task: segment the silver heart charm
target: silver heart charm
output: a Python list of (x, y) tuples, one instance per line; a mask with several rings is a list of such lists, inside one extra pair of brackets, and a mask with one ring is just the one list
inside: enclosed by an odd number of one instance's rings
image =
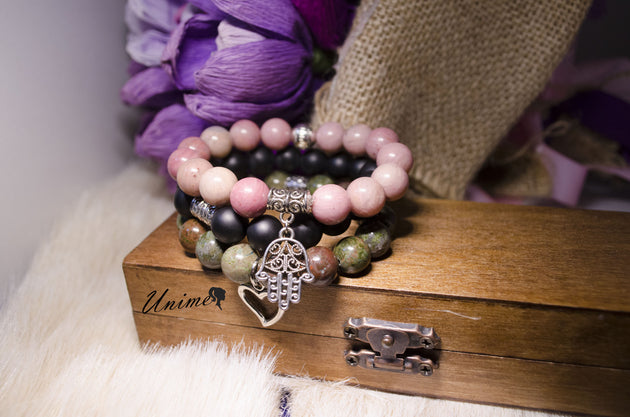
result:
[(249, 286), (247, 285), (240, 285), (238, 288), (238, 295), (247, 307), (256, 315), (263, 327), (270, 327), (277, 323), (282, 317), (285, 311), (279, 308), (278, 308), (273, 316), (268, 316), (261, 305), (263, 303), (257, 303), (257, 301), (263, 301), (267, 296), (267, 291), (262, 291), (258, 292)]

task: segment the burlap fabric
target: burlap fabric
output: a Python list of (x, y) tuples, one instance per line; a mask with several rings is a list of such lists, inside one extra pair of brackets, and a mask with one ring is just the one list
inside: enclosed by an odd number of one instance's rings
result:
[(315, 127), (326, 121), (338, 121), (347, 127), (357, 123), (366, 123), (372, 127), (387, 126), (398, 132), (401, 140), (412, 149), (416, 161), (410, 173), (412, 188), (430, 195), (455, 199), (463, 198), (466, 188), (491, 152), (524, 110), (537, 96), (568, 48), (590, 4), (589, 0), (556, 1), (532, 0), (487, 0), (482, 2), (470, 0), (362, 0), (350, 33), (340, 53), (336, 76), (318, 92), (312, 122)]

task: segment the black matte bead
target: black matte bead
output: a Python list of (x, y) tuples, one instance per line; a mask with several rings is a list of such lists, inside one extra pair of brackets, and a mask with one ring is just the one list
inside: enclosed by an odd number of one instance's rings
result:
[(349, 165), (348, 175), (351, 179), (355, 179), (359, 177), (360, 176), (360, 172), (363, 167), (369, 160), (370, 159), (366, 158), (361, 157), (352, 160)]
[(359, 177), (370, 177), (377, 166), (375, 162), (372, 160), (368, 160), (359, 171)]
[(350, 164), (352, 159), (349, 154), (344, 152), (340, 152), (330, 157), (327, 162), (327, 171), (329, 175), (335, 178), (342, 178), (348, 176), (348, 172)]
[(313, 149), (308, 151), (302, 155), (301, 162), (301, 168), (305, 176), (310, 176), (322, 173), (327, 169), (327, 158), (325, 154), (320, 150)]
[(274, 160), (275, 156), (272, 151), (265, 147), (261, 146), (252, 151), (249, 156), (249, 172), (254, 176), (259, 178), (263, 178), (270, 174), (274, 169)]
[(278, 152), (275, 157), (275, 165), (278, 170), (284, 171), (290, 173), (295, 173), (300, 167), (300, 151), (294, 147), (290, 147)]
[(348, 229), (350, 225), (352, 220), (349, 215), (345, 220), (337, 224), (333, 225), (322, 225), (322, 230), (324, 234), (331, 236), (337, 236), (343, 233)]
[(174, 205), (177, 211), (181, 216), (185, 218), (189, 218), (193, 217), (190, 209), (190, 205), (193, 197), (184, 193), (178, 186), (174, 196)]
[(233, 150), (227, 157), (223, 159), (222, 163), (218, 164), (213, 164), (213, 166), (222, 166), (232, 171), (236, 176), (239, 179), (245, 178), (248, 174), (249, 168), (249, 158), (247, 154), (243, 152), (238, 150)]
[(227, 244), (234, 244), (240, 242), (245, 236), (248, 223), (248, 219), (239, 215), (229, 206), (225, 206), (217, 209), (211, 221), (211, 229), (218, 241)]
[(303, 214), (297, 214), (291, 226), (295, 233), (294, 238), (302, 243), (307, 249), (316, 245), (322, 237), (322, 225), (311, 216)]
[(262, 255), (270, 242), (278, 238), (282, 225), (278, 219), (270, 215), (263, 215), (252, 220), (252, 221), (247, 228), (247, 238), (250, 245), (253, 248), (261, 255)]

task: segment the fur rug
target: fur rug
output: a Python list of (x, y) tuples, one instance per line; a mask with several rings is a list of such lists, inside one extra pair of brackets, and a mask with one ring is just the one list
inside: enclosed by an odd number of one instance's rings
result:
[(273, 374), (274, 357), (280, 352), (269, 353), (262, 347), (251, 351), (240, 346), (230, 348), (218, 342), (189, 342), (174, 348), (144, 349), (138, 343), (121, 266), (123, 257), (174, 210), (161, 179), (145, 163), (135, 162), (113, 179), (84, 194), (58, 224), (34, 257), (31, 267), (17, 288), (10, 293), (0, 313), (0, 416), (376, 416), (545, 416), (549, 414), (521, 410), (390, 394), (361, 389), (345, 384), (277, 376)]

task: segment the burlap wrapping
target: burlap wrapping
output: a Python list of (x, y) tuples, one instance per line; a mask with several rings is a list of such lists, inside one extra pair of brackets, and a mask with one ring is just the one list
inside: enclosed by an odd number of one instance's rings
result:
[(410, 146), (416, 158), (410, 175), (412, 188), (435, 196), (457, 199), (464, 197), (465, 189), (485, 160), (518, 117), (539, 93), (566, 51), (588, 9), (590, 0), (575, 0), (568, 2), (532, 0), (511, 1), (499, 0), (476, 1), (472, 0), (362, 0), (350, 33), (340, 53), (336, 76), (318, 92), (312, 122), (315, 127), (326, 121), (338, 121), (347, 127), (357, 123), (365, 123), (372, 127), (387, 126), (398, 132), (402, 142)]

